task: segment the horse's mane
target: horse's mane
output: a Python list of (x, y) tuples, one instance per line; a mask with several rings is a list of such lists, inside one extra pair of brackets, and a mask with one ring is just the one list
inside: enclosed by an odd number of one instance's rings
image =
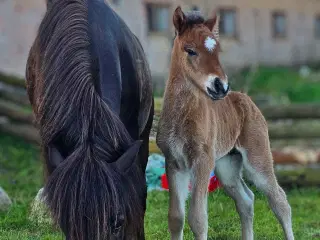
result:
[(186, 25), (189, 27), (193, 27), (193, 26), (198, 24), (202, 24), (206, 21), (205, 20), (200, 11), (188, 11), (190, 12), (186, 12), (185, 17), (186, 15)]
[[(53, 146), (58, 149), (61, 154), (61, 162), (53, 172), (46, 183), (44, 195), (55, 220), (59, 223), (67, 238), (80, 240), (109, 238), (113, 231), (123, 224), (128, 228), (134, 228), (133, 232), (138, 231), (134, 221), (141, 222), (132, 213), (142, 211), (138, 193), (133, 184), (143, 180), (137, 173), (138, 169), (135, 164), (125, 175), (112, 165), (133, 143), (132, 139), (118, 116), (113, 113), (98, 93), (95, 87), (96, 74), (93, 73), (93, 62), (90, 51), (91, 39), (88, 20), (88, 5), (91, 0), (54, 0), (50, 5), (40, 25), (35, 48), (38, 52), (40, 65), (39, 74), (42, 78), (36, 83), (41, 85), (40, 94), (38, 123), (42, 144), (46, 148)], [(109, 226), (111, 221), (115, 226)]]
[[(105, 136), (102, 136), (106, 142), (103, 150), (106, 155), (114, 160), (128, 147), (131, 141), (129, 134), (125, 131), (123, 131), (124, 127), (118, 117), (111, 112), (98, 94), (95, 87), (95, 81), (92, 76), (92, 63), (90, 49), (90, 38), (88, 30), (87, 11), (87, 0), (74, 0), (72, 1), (55, 1), (44, 17), (39, 29), (39, 50), (42, 55), (43, 96), (40, 106), (42, 133), (42, 138), (44, 144), (48, 144), (55, 140), (59, 140), (59, 135), (63, 135), (63, 144), (69, 147), (71, 151), (80, 144), (82, 144), (94, 135), (94, 132), (101, 127), (99, 122), (102, 118), (114, 120), (105, 125), (106, 129), (102, 131)], [(116, 155), (115, 148), (119, 151)], [(83, 131), (79, 136), (79, 130)]]

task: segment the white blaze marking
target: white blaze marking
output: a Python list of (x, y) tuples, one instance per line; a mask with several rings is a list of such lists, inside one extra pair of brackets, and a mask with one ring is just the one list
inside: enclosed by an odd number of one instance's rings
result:
[(208, 36), (205, 41), (205, 46), (208, 51), (211, 52), (213, 51), (217, 43), (216, 43), (215, 39), (211, 38), (213, 37)]

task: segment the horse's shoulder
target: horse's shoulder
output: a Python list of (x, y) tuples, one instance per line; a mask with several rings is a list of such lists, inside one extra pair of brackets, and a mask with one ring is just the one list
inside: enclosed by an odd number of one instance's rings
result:
[(228, 97), (231, 101), (234, 107), (237, 111), (243, 118), (244, 119), (250, 119), (255, 121), (264, 122), (265, 122), (265, 119), (261, 111), (254, 102), (251, 98), (251, 97), (244, 93), (238, 92), (233, 92), (233, 91), (228, 94)]
[(229, 99), (233, 105), (240, 106), (249, 106), (254, 105), (253, 101), (252, 101), (251, 97), (244, 93), (235, 91), (230, 91), (227, 96), (227, 99)]

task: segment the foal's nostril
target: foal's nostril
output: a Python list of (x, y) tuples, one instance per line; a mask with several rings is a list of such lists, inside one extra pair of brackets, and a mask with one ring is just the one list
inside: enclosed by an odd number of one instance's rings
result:
[(220, 78), (216, 77), (214, 80), (214, 86), (217, 92), (219, 92), (221, 87), (221, 82)]
[(214, 86), (217, 93), (222, 93), (224, 94), (228, 92), (229, 88), (228, 84), (223, 82), (222, 81), (220, 78), (216, 77), (214, 80)]
[(223, 92), (223, 86), (222, 82), (220, 78), (216, 77), (214, 81), (214, 86), (217, 93), (219, 93)]

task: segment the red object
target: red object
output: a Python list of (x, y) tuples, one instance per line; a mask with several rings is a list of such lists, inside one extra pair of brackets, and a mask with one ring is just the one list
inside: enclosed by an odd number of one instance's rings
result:
[[(214, 176), (210, 178), (209, 186), (208, 187), (208, 191), (211, 192), (216, 190), (217, 188), (221, 187), (221, 185), (217, 177), (215, 176)], [(169, 189), (168, 185), (168, 181), (166, 175), (167, 174), (163, 174), (161, 177), (161, 186), (162, 188), (167, 190)]]
[(208, 191), (210, 192), (214, 191), (221, 186), (221, 185), (217, 177), (216, 176), (212, 176), (214, 177), (211, 177), (210, 182), (208, 187)]
[(168, 191), (168, 183), (167, 179), (166, 174), (163, 174), (161, 177), (161, 186), (163, 189), (167, 189)]

